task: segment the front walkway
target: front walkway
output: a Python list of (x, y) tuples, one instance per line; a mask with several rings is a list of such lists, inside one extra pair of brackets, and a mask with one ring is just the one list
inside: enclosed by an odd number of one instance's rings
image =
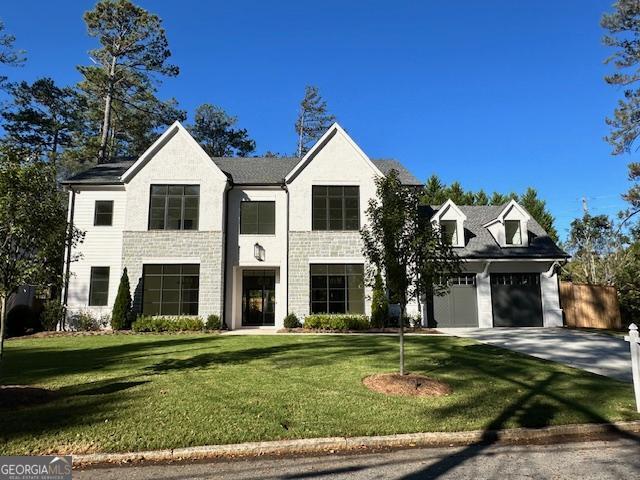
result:
[(441, 332), (456, 336), (471, 338), (480, 342), (497, 346), (536, 357), (561, 363), (566, 365), (627, 382), (632, 382), (631, 363), (629, 344), (622, 339), (609, 335), (562, 328), (489, 328), (485, 329), (449, 328), (440, 328)]

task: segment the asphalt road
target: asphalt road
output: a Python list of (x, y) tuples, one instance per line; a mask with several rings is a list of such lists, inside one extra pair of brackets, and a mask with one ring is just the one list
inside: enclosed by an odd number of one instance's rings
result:
[(72, 478), (97, 480), (112, 479), (142, 480), (207, 479), (373, 479), (518, 479), (640, 479), (640, 442), (629, 440), (617, 440), (540, 446), (477, 446), (449, 448), (399, 450), (371, 454), (329, 455), (316, 457), (276, 458), (218, 461), (186, 464), (144, 465), (75, 471)]

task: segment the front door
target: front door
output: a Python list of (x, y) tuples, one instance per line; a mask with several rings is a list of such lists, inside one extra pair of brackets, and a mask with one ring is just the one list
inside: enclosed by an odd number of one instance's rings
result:
[(269, 270), (243, 270), (242, 305), (242, 326), (275, 326), (275, 271)]

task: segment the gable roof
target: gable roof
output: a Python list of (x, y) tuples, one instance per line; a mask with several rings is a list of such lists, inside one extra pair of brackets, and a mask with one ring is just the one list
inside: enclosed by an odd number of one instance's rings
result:
[[(454, 249), (464, 259), (501, 259), (534, 258), (565, 259), (569, 257), (562, 249), (561, 250), (532, 216), (528, 222), (529, 246), (501, 248), (485, 226), (498, 218), (508, 204), (493, 206), (470, 206), (458, 205), (459, 209), (467, 218), (464, 224), (465, 246)], [(425, 214), (432, 215), (439, 210), (440, 206), (432, 206)]]
[[(295, 157), (215, 157), (211, 160), (236, 184), (278, 185), (283, 183), (285, 177), (299, 162), (299, 158)], [(136, 162), (135, 158), (119, 158), (116, 162), (97, 165), (60, 182), (67, 185), (100, 185), (123, 184), (121, 177)], [(372, 161), (380, 170), (383, 174), (387, 174), (391, 169), (396, 169), (403, 184), (410, 186), (414, 185), (418, 186), (422, 183), (396, 160), (381, 159)]]

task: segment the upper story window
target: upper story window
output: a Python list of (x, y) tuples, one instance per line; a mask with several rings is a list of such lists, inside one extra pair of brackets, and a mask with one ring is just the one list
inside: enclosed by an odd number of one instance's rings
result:
[(359, 209), (359, 186), (312, 186), (312, 230), (359, 230), (360, 226)]
[(521, 222), (518, 220), (505, 220), (504, 224), (505, 226), (505, 243), (508, 245), (522, 245), (522, 241)]
[(197, 230), (199, 217), (199, 185), (151, 185), (151, 191), (149, 217), (149, 230)]
[(110, 267), (91, 267), (90, 274), (89, 299), (88, 304), (90, 306), (106, 306), (108, 303), (108, 297), (109, 281)]
[(240, 234), (275, 234), (275, 201), (243, 201), (240, 205)]
[(446, 242), (451, 245), (458, 246), (457, 220), (440, 220), (440, 231), (444, 242)]
[(94, 226), (111, 226), (113, 218), (113, 201), (109, 200), (98, 200), (95, 202), (94, 217)]

